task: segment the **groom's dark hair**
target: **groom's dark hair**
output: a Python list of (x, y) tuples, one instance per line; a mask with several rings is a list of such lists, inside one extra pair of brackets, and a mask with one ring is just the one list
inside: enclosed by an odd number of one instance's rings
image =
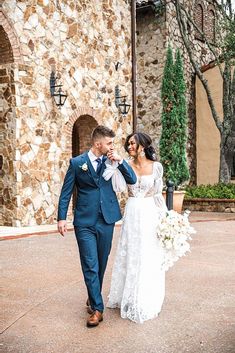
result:
[(92, 143), (97, 140), (104, 137), (109, 137), (114, 138), (115, 136), (115, 135), (114, 131), (104, 126), (100, 125), (98, 125), (93, 131), (91, 137)]

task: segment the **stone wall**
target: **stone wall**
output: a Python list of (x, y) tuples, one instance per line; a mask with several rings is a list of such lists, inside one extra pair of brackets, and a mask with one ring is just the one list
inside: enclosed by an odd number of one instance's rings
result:
[[(187, 83), (187, 95), (189, 100), (191, 88), (191, 78), (193, 71), (192, 67), (190, 63), (188, 55), (184, 47), (179, 28), (177, 23), (176, 16), (176, 12), (175, 7), (171, 0), (166, 0), (167, 4), (166, 9), (166, 16), (167, 38), (167, 45), (170, 44), (175, 52), (176, 48), (180, 48), (183, 55), (185, 67), (185, 76)], [(193, 44), (193, 56), (200, 68), (214, 60), (214, 56), (212, 54), (208, 49), (206, 44), (201, 40), (198, 39), (198, 36), (192, 25), (188, 23), (187, 29), (190, 36), (190, 39)], [(198, 0), (188, 0), (183, 2), (187, 11), (193, 20), (194, 18), (194, 13)], [(208, 13), (211, 9), (211, 5), (208, 5), (207, 2), (202, 0), (199, 4), (203, 4), (204, 9), (203, 18), (203, 23), (207, 24), (208, 17)]]
[[(138, 33), (137, 48), (137, 53), (138, 57), (137, 64), (137, 69), (138, 73), (137, 80), (138, 106), (137, 104), (138, 122), (138, 129), (149, 133), (153, 139), (159, 155), (158, 145), (161, 132), (161, 104), (160, 93), (167, 46), (171, 44), (174, 54), (179, 47), (183, 55), (185, 79), (187, 86), (186, 98), (187, 96), (189, 122), (188, 123), (188, 134), (187, 153), (191, 177), (190, 183), (196, 183), (196, 125), (195, 102), (195, 77), (186, 51), (184, 47), (176, 19), (176, 13), (175, 8), (171, 0), (166, 0), (166, 5), (165, 10), (162, 15), (155, 15), (152, 10), (145, 12), (140, 12), (137, 18), (137, 29)], [(188, 26), (193, 44), (194, 48), (194, 56), (200, 67), (211, 62), (214, 58), (208, 50), (204, 42), (198, 39), (192, 26)], [(210, 31), (210, 39), (212, 36), (212, 30), (207, 26), (208, 20), (211, 24), (211, 5), (207, 7), (206, 2), (202, 0), (204, 8), (204, 21), (206, 28), (206, 32)], [(193, 19), (196, 5), (199, 1), (192, 0), (183, 1)]]
[(12, 221), (17, 211), (17, 199), (15, 165), (15, 152), (16, 138), (15, 134), (16, 130), (15, 107), (15, 97), (14, 74), (14, 66), (7, 64), (4, 69), (0, 67), (0, 143), (1, 157), (0, 180), (0, 209), (1, 223), (10, 226), (12, 225)]
[(183, 203), (183, 209), (185, 210), (187, 209), (191, 211), (195, 211), (214, 212), (218, 212), (235, 213), (235, 201), (234, 199), (228, 200), (230, 199), (208, 199), (199, 198), (195, 199), (185, 199)]
[[(24, 226), (38, 224), (49, 224), (56, 222), (56, 210), (61, 186), (72, 152), (72, 144), (73, 126), (80, 117), (92, 117), (96, 123), (101, 123), (116, 130), (116, 143), (119, 148), (122, 140), (131, 130), (131, 111), (122, 123), (116, 107), (114, 93), (115, 87), (118, 83), (122, 94), (126, 94), (131, 101), (131, 69), (130, 8), (125, 0), (96, 2), (95, 0), (65, 1), (54, 2), (46, 0), (27, 2), (11, 0), (4, 0), (2, 4), (1, 16), (4, 18), (3, 29), (8, 37), (12, 46), (14, 61), (13, 65), (15, 113), (1, 128), (6, 132), (10, 124), (14, 124), (13, 134), (10, 138), (12, 147), (11, 156), (4, 152), (3, 157), (4, 174), (9, 173), (6, 166), (9, 159), (13, 177), (4, 184), (4, 190), (11, 188), (15, 190), (16, 212), (10, 215), (4, 211), (4, 224), (16, 226)], [(65, 105), (59, 110), (50, 95), (50, 77), (52, 70), (56, 72), (57, 82), (63, 84), (62, 90), (68, 95)], [(83, 126), (90, 126), (83, 121), (80, 128), (81, 151), (88, 142), (83, 141)], [(12, 33), (17, 34), (18, 49), (15, 45)], [(118, 61), (123, 64), (116, 72), (115, 65)], [(0, 69), (6, 70), (4, 62)], [(70, 209), (70, 219), (72, 214)]]
[(138, 129), (147, 133), (153, 138), (154, 146), (157, 148), (158, 156), (159, 154), (158, 146), (161, 132), (161, 121), (160, 117), (161, 113), (161, 96), (160, 91), (166, 53), (166, 24), (164, 15), (156, 17), (152, 10), (147, 11), (149, 12), (137, 14), (137, 93)]

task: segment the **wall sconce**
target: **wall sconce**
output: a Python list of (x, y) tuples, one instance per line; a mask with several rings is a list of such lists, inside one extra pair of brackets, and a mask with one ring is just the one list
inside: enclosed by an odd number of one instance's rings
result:
[(119, 68), (124, 64), (118, 61), (115, 65), (115, 70), (118, 71), (119, 69)]
[(54, 71), (52, 71), (50, 77), (50, 89), (51, 97), (53, 97), (55, 102), (56, 106), (60, 107), (59, 108), (63, 106), (67, 98), (67, 95), (63, 93), (61, 87), (64, 85), (58, 84), (60, 85), (56, 85), (56, 82), (57, 78)]
[(130, 109), (130, 103), (129, 105), (126, 101), (126, 97), (128, 96), (120, 96), (121, 93), (118, 84), (115, 88), (115, 104), (117, 108), (118, 108), (122, 115), (126, 116), (128, 113)]

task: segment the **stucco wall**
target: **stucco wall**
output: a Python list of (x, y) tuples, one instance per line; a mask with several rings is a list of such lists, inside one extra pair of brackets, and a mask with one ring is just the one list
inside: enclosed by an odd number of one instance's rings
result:
[[(219, 149), (220, 141), (220, 135), (213, 119), (204, 89), (200, 81), (196, 78), (196, 134), (197, 156), (197, 184), (213, 184), (218, 182), (219, 174), (219, 159), (220, 153)], [(219, 115), (219, 116), (223, 117), (222, 104), (222, 82), (220, 73), (218, 67), (214, 67), (204, 72), (205, 77), (208, 81), (212, 96), (214, 102)]]

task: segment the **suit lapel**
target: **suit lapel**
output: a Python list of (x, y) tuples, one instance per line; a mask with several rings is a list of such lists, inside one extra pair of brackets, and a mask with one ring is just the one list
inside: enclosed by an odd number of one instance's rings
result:
[(106, 168), (105, 162), (107, 158), (106, 156), (103, 157), (102, 166), (100, 174), (100, 178), (95, 171), (88, 155), (88, 152), (85, 152), (82, 157), (87, 164), (88, 166), (89, 175), (92, 177), (96, 185), (98, 186), (100, 183), (101, 182), (105, 181), (103, 177), (102, 176), (103, 173)]
[(88, 157), (88, 152), (86, 152), (84, 156), (85, 159), (88, 166), (88, 167), (90, 174), (92, 177), (96, 185), (100, 184), (99, 183), (99, 179), (98, 176), (95, 171), (90, 160), (89, 155)]

